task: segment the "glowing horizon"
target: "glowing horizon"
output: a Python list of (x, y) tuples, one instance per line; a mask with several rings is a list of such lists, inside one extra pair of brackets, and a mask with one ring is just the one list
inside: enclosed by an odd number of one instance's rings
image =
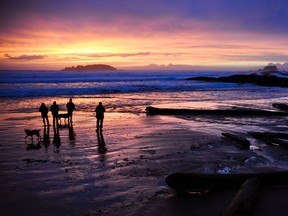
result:
[(281, 1), (251, 1), (245, 1), (241, 4), (225, 0), (193, 2), (185, 1), (156, 1), (131, 1), (119, 2), (110, 0), (104, 1), (94, 1), (88, 0), (81, 4), (77, 1), (69, 1), (69, 5), (57, 1), (41, 2), (32, 0), (22, 1), (13, 0), (8, 3), (1, 3), (0, 16), (1, 20), (0, 31), (0, 69), (61, 69), (67, 66), (94, 64), (109, 64), (117, 68), (140, 66), (153, 64), (160, 65), (183, 65), (211, 67), (253, 67), (275, 62), (283, 63), (288, 62), (288, 41), (286, 24), (288, 20), (288, 3)]

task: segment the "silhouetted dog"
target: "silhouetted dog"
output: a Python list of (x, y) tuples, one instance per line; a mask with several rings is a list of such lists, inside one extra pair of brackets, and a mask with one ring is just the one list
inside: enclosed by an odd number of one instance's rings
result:
[(25, 140), (29, 135), (33, 140), (33, 135), (36, 135), (38, 139), (38, 141), (41, 137), (39, 132), (41, 131), (39, 130), (32, 130), (26, 129), (24, 130), (26, 134)]
[(61, 118), (63, 118), (66, 124), (66, 119), (70, 120), (69, 119), (70, 115), (67, 113), (63, 114), (58, 114), (58, 121), (59, 119), (61, 124)]

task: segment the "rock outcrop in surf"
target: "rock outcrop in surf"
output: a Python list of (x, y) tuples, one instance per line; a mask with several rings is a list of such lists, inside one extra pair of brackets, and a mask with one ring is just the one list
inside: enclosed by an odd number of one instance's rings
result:
[(209, 82), (228, 82), (232, 83), (249, 84), (247, 83), (255, 84), (259, 86), (281, 87), (288, 87), (288, 78), (273, 76), (275, 75), (266, 76), (268, 75), (259, 75), (252, 73), (254, 74), (243, 74), (227, 76), (217, 77), (219, 78), (213, 77), (203, 76), (187, 78), (186, 80), (204, 81)]

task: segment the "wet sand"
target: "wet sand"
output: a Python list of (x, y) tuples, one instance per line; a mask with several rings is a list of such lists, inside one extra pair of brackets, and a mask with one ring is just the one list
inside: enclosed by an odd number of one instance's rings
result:
[[(25, 140), (24, 128), (41, 129), (42, 138), (45, 132), (39, 113), (13, 113), (0, 115), (1, 132), (0, 159), (1, 169), (0, 190), (1, 204), (0, 215), (175, 215), (219, 215), (227, 206), (237, 191), (232, 191), (220, 193), (212, 193), (204, 195), (194, 194), (179, 196), (166, 186), (165, 177), (174, 172), (195, 172), (210, 173), (241, 172), (258, 172), (270, 170), (280, 170), (285, 168), (287, 159), (287, 149), (283, 148), (271, 150), (263, 144), (259, 144), (249, 151), (240, 150), (229, 141), (221, 137), (221, 131), (236, 128), (230, 125), (208, 124), (187, 118), (178, 118), (171, 116), (147, 116), (143, 113), (135, 113), (107, 112), (105, 117), (103, 133), (98, 135), (95, 129), (95, 119), (92, 112), (75, 111), (73, 128), (64, 126), (59, 129), (60, 141), (53, 141), (54, 133), (52, 125), (49, 131), (50, 140), (38, 143), (34, 137), (33, 144), (29, 137)], [(286, 215), (284, 210), (288, 203), (286, 199), (288, 192), (287, 188), (268, 189), (262, 191), (255, 208), (253, 215)]]

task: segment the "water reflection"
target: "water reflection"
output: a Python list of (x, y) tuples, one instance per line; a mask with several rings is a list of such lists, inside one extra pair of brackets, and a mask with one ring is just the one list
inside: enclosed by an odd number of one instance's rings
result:
[(27, 143), (26, 141), (27, 147), (26, 145), (26, 150), (37, 150), (41, 148), (40, 141), (37, 141), (37, 143), (33, 143), (33, 139), (31, 143)]
[(105, 155), (107, 151), (106, 145), (105, 143), (103, 134), (101, 130), (99, 131), (100, 130), (96, 130), (98, 143), (98, 152), (100, 156), (100, 161), (103, 162), (105, 161)]
[(62, 136), (62, 141), (61, 138), (60, 131), (65, 129), (68, 133), (67, 140), (65, 138), (64, 142), (66, 143), (68, 141), (70, 147), (75, 147), (76, 135), (73, 124), (69, 121), (68, 125), (55, 124), (52, 126), (45, 126), (40, 130), (43, 131), (42, 136), (39, 140), (36, 141), (31, 138), (32, 139), (25, 139), (25, 143), (27, 148), (27, 150), (38, 149), (40, 149), (43, 145), (45, 153), (48, 153), (50, 144), (53, 144), (51, 148), (52, 148), (54, 153), (59, 153), (60, 151), (60, 147), (63, 141), (63, 137), (66, 138), (66, 133), (63, 131), (64, 135), (64, 137), (61, 131)]
[(68, 129), (68, 135), (70, 147), (71, 146), (73, 147), (75, 144), (76, 137), (76, 133), (75, 133), (72, 121), (68, 120), (68, 125), (65, 121), (65, 125), (63, 125), (59, 124), (59, 128), (62, 129)]
[(76, 134), (73, 127), (73, 123), (69, 121), (68, 123), (68, 127), (69, 137), (70, 145), (74, 146), (75, 145), (76, 135)]
[(47, 149), (50, 144), (50, 126), (46, 127), (44, 125), (44, 129), (43, 132), (44, 130), (43, 139), (43, 143), (46, 149)]
[(54, 132), (53, 143), (54, 147), (55, 147), (53, 151), (56, 153), (59, 153), (60, 152), (61, 140), (59, 133), (59, 128), (58, 124), (54, 124), (53, 127)]

